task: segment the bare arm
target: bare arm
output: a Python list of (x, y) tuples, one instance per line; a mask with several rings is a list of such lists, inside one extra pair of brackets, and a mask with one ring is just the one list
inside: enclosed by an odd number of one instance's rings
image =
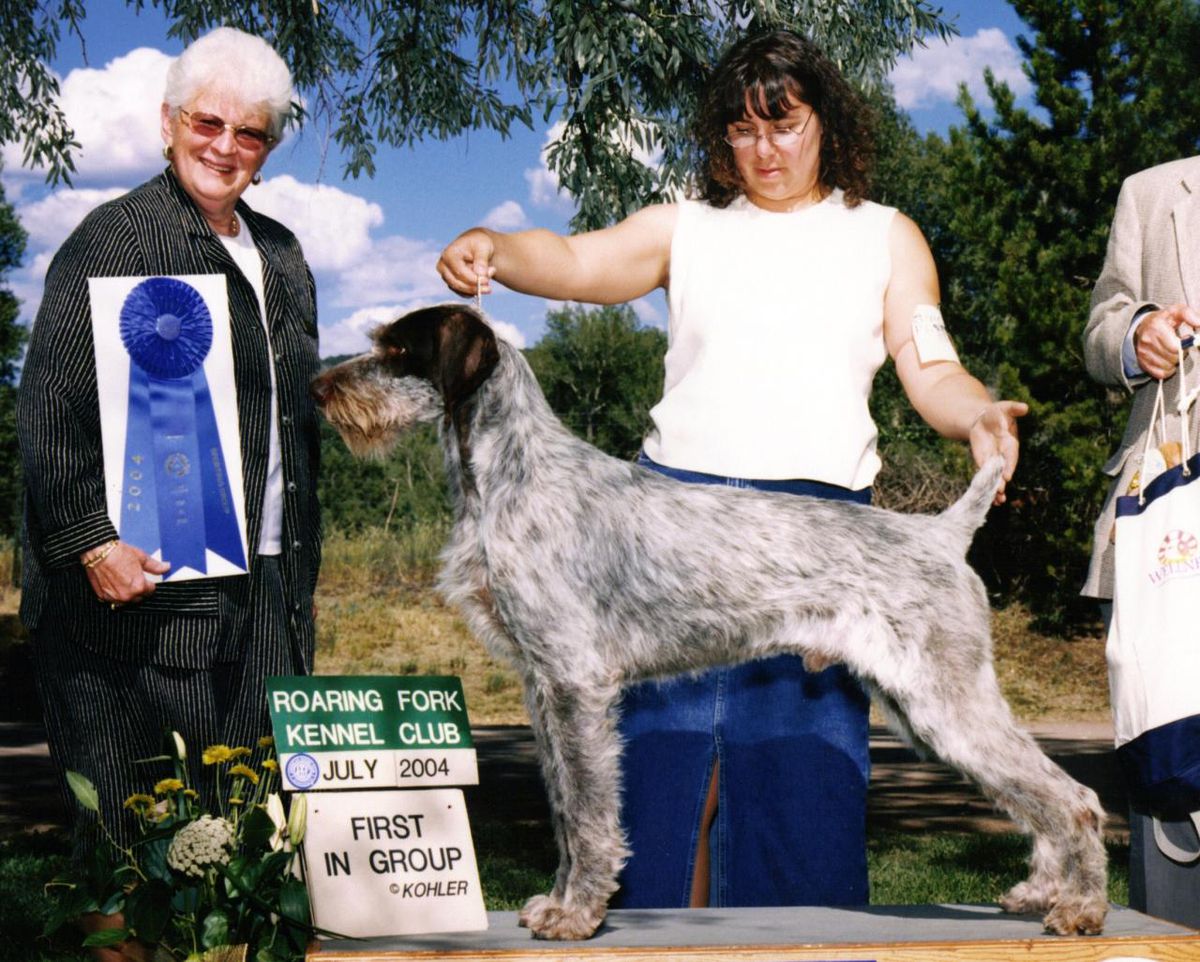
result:
[[(912, 322), (915, 309), (920, 304), (937, 305), (941, 299), (936, 270), (929, 247), (917, 226), (908, 217), (897, 213), (889, 238), (893, 269), (885, 299), (884, 332), (886, 346), (896, 366), (898, 377), (913, 407), (931, 427), (944, 436), (969, 442), (974, 460), (980, 465), (996, 453), (1005, 456), (1004, 479), (1010, 481), (1018, 459), (1019, 446), (1016, 419), (1029, 410), (1022, 402), (994, 401), (984, 386), (955, 360), (939, 360), (922, 363), (913, 339)], [(1004, 501), (1003, 490), (997, 495), (997, 503)]]
[(491, 278), (518, 292), (557, 299), (596, 303), (619, 303), (637, 298), (667, 284), (671, 239), (677, 215), (676, 205), (657, 205), (643, 209), (610, 228), (565, 237), (542, 229), (507, 234), (483, 228), (469, 229), (444, 249), (436, 268), (451, 290), (466, 296), (489, 292)]

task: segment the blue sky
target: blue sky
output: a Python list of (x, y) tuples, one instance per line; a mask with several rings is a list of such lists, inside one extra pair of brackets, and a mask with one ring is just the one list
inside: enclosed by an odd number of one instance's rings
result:
[[(364, 350), (370, 328), (409, 309), (451, 298), (433, 269), (439, 251), (459, 232), (479, 222), (507, 230), (534, 226), (564, 231), (574, 208), (541, 160), (550, 131), (540, 126), (532, 132), (519, 127), (507, 141), (489, 132), (475, 132), (449, 142), (428, 141), (410, 149), (380, 149), (374, 178), (343, 179), (341, 158), (335, 151), (323, 152), (319, 130), (309, 129), (290, 136), (273, 153), (264, 170), (264, 184), (247, 190), (246, 202), (285, 223), (298, 234), (317, 279), (323, 355), (344, 354)], [(76, 39), (65, 37), (54, 67), (60, 78), (67, 115), (81, 144), (73, 188), (47, 189), (42, 173), (21, 168), (18, 148), (4, 147), (3, 187), (31, 238), (25, 262), (8, 280), (23, 304), (22, 319), (28, 322), (36, 312), (48, 259), (89, 209), (147, 179), (163, 167), (157, 112), (167, 65), (182, 45), (167, 38), (167, 20), (154, 8), (135, 15), (121, 0), (92, 0), (84, 26), (86, 61)], [(966, 83), (983, 102), (982, 73), (987, 64), (1020, 95), (1028, 92), (1013, 37), (1026, 29), (1007, 3), (996, 0), (941, 0), (946, 12), (957, 19), (960, 36), (948, 45), (934, 39), (898, 65), (892, 76), (898, 100), (921, 130), (944, 130), (960, 118), (954, 104), (958, 83)], [(524, 347), (539, 339), (550, 302), (501, 290), (488, 298), (485, 308), (510, 339)], [(666, 326), (664, 298), (655, 295), (634, 305), (644, 323)]]

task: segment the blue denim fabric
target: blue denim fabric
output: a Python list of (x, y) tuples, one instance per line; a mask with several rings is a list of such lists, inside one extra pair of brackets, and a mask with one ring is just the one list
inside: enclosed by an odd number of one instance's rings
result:
[[(866, 904), (868, 897), (865, 820), (868, 777), (868, 695), (840, 664), (813, 675), (796, 656), (781, 656), (691, 676), (630, 686), (622, 695), (620, 729), (624, 743), (622, 820), (633, 852), (611, 904), (617, 908), (687, 907), (700, 825), (714, 762), (719, 761), (718, 810), (710, 837), (711, 869), (710, 906), (841, 905)], [(731, 479), (659, 466), (643, 454), (638, 463), (688, 483), (722, 484), (870, 503), (870, 490), (853, 491), (817, 482)]]

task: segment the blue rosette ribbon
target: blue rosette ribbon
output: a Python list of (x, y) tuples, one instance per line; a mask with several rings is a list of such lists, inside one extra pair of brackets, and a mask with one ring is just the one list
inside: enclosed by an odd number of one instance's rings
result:
[(206, 549), (245, 570), (246, 562), (211, 396), (202, 365), (213, 342), (213, 321), (202, 295), (188, 283), (171, 277), (151, 277), (137, 284), (124, 299), (119, 316), (120, 338), (131, 360), (120, 530), (123, 539), (152, 554), (161, 547), (163, 560), (170, 562), (175, 572), (185, 567), (207, 574)]

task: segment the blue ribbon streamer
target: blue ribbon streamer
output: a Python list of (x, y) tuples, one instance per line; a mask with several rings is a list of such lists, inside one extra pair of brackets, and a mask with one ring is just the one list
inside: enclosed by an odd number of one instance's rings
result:
[(243, 569), (247, 568), (210, 393), (202, 365), (212, 345), (212, 320), (202, 296), (192, 286), (175, 278), (157, 277), (140, 282), (127, 296), (120, 313), (120, 335), (131, 360), (121, 522), (121, 536), (151, 554), (159, 549), (176, 571), (185, 567), (207, 574), (206, 549)]

